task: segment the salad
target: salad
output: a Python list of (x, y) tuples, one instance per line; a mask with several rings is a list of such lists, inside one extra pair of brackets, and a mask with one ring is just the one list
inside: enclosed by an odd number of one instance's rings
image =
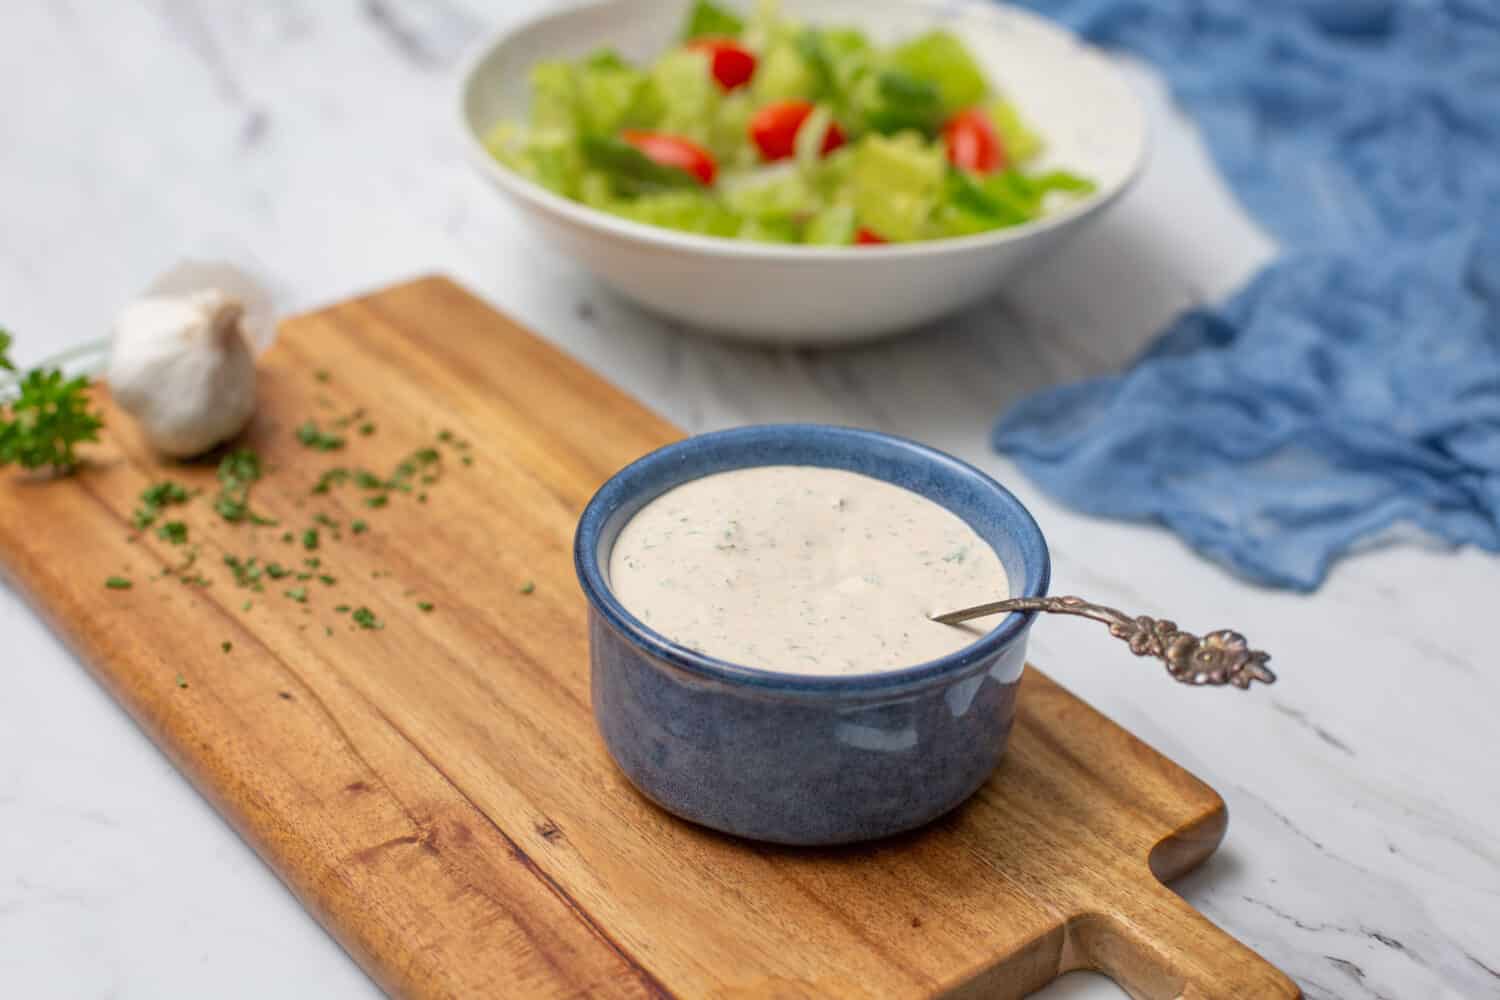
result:
[(962, 42), (948, 31), (934, 30), (888, 47), (877, 46), (853, 28), (808, 27), (780, 15), (775, 2), (764, 2), (746, 18), (707, 0), (697, 0), (686, 15), (679, 43), (646, 66), (634, 66), (608, 48), (576, 61), (544, 61), (532, 69), (529, 122), (500, 124), (485, 140), (498, 161), (560, 195), (635, 221), (705, 235), (784, 243), (847, 245), (918, 241), (978, 233), (1033, 221), (1056, 201), (1089, 193), (1094, 184), (1070, 172), (1028, 170), (1042, 149), (1042, 140), (988, 80)]

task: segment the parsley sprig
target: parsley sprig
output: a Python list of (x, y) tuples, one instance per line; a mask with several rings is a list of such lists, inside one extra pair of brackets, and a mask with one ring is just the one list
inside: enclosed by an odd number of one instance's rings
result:
[[(14, 386), (15, 397), (6, 412), (0, 412), (0, 466), (15, 464), (27, 469), (49, 468), (61, 472), (68, 472), (78, 464), (75, 445), (95, 440), (103, 419), (89, 408), (88, 377), (66, 378), (60, 369), (44, 367), (22, 373)], [(13, 373), (18, 370), (8, 356), (12, 338), (6, 331), (0, 329), (0, 368)]]

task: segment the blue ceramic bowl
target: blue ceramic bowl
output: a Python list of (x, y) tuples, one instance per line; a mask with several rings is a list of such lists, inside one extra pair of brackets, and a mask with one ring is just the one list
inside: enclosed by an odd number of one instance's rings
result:
[(672, 813), (714, 829), (754, 839), (797, 845), (836, 844), (886, 836), (922, 825), (960, 804), (984, 782), (1005, 751), (1032, 615), (1009, 614), (993, 630), (954, 654), (899, 670), (850, 676), (787, 675), (720, 660), (673, 643), (626, 610), (610, 590), (609, 555), (621, 529), (645, 504), (678, 485), (713, 473), (761, 465), (804, 465), (843, 469), (888, 481), (933, 500), (962, 518), (996, 551), (1012, 583), (1013, 596), (1041, 596), (1049, 583), (1049, 556), (1037, 523), (1013, 495), (974, 467), (918, 443), (870, 431), (814, 425), (761, 425), (696, 436), (662, 448), (625, 467), (601, 487), (582, 514), (575, 539), (575, 566), (590, 607), (592, 699), (598, 725), (615, 762), (642, 792)]

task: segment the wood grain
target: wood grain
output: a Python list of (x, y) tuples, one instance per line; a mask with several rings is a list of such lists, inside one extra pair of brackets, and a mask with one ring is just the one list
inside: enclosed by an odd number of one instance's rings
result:
[[(288, 321), (262, 366), (259, 413), (246, 438), (272, 469), (252, 499), (278, 526), (227, 525), (203, 496), (181, 509), (209, 586), (150, 577), (181, 561), (184, 550), (130, 527), (138, 493), (165, 473), (212, 494), (212, 465), (162, 468), (100, 389), (109, 431), (78, 475), (48, 482), (7, 474), (0, 483), (0, 564), (142, 726), (380, 985), (398, 996), (1017, 997), (1074, 968), (1100, 968), (1138, 997), (1294, 997), (1295, 985), (1159, 883), (1198, 863), (1219, 844), (1227, 817), (1217, 794), (1032, 669), (1027, 674), (1010, 752), (994, 777), (970, 803), (922, 832), (859, 848), (796, 851), (733, 840), (672, 819), (637, 795), (609, 761), (590, 719), (584, 603), (572, 576), (570, 544), (574, 521), (594, 489), (621, 465), (680, 433), (578, 364), (441, 278), (423, 279)], [(472, 443), (470, 466), (446, 445), (441, 480), (372, 510), (353, 484), (311, 495), (318, 474), (337, 464), (387, 472), (446, 428)], [(308, 580), (306, 604), (284, 597), (285, 580), (254, 593), (234, 585), (224, 554), (297, 564), (315, 554), (336, 584)], [(327, 422), (362, 407), (377, 429), (328, 454), (303, 448), (292, 429), (310, 416)], [(298, 538), (320, 513), (342, 526), (309, 554)], [(361, 630), (334, 607), (368, 605), (385, 627)], [(109, 574), (131, 577), (131, 591), (105, 589)]]

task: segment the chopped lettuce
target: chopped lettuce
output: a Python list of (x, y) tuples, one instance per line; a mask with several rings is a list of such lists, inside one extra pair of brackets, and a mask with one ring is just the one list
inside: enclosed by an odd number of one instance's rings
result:
[(584, 169), (579, 180), (577, 196), (578, 200), (591, 207), (607, 209), (615, 194), (615, 187), (608, 173), (599, 170)]
[(838, 119), (847, 120), (853, 118), (853, 101), (858, 83), (872, 71), (873, 51), (864, 35), (854, 30), (806, 28), (795, 36), (796, 50), (814, 78), (814, 85), (807, 96), (831, 104)]
[(580, 148), (569, 133), (558, 130), (526, 132), (502, 123), (486, 137), (485, 146), (497, 160), (539, 184), (565, 197), (579, 197), (579, 184), (583, 171), (583, 160)]
[(758, 103), (804, 97), (817, 92), (818, 80), (815, 70), (802, 56), (796, 43), (788, 41), (776, 44), (761, 57), (751, 85), (753, 93)]
[(945, 111), (952, 113), (981, 102), (989, 91), (985, 76), (960, 40), (947, 30), (934, 30), (896, 47), (889, 53), (892, 65), (916, 78), (932, 83), (937, 87)]
[(866, 36), (856, 29), (823, 28), (815, 32), (830, 60), (837, 76), (848, 77), (858, 66), (868, 63), (873, 54), (873, 50)]
[(612, 59), (585, 63), (576, 76), (576, 94), (580, 131), (596, 134), (609, 134), (624, 128), (641, 128), (653, 126), (662, 115), (662, 104), (659, 94), (646, 74), (619, 61), (613, 52), (602, 54)]
[(534, 131), (552, 130), (571, 131), (575, 128), (576, 95), (574, 83), (574, 66), (561, 60), (538, 63), (529, 74), (531, 93), (529, 126)]
[(720, 200), (709, 193), (699, 190), (673, 190), (647, 193), (633, 199), (617, 199), (609, 203), (606, 210), (638, 222), (705, 235), (732, 237), (738, 235), (742, 225), (742, 219), (724, 206)]
[(744, 21), (733, 11), (705, 0), (697, 0), (689, 10), (681, 32), (682, 39), (689, 40), (704, 37), (736, 37), (744, 30)]
[(900, 70), (886, 69), (865, 77), (858, 94), (858, 105), (863, 125), (874, 131), (889, 135), (909, 130), (925, 133), (935, 132), (942, 123), (944, 112), (940, 91), (935, 84)]
[(963, 171), (949, 170), (945, 182), (945, 196), (942, 204), (935, 213), (934, 224), (940, 235), (947, 236), (971, 235), (997, 228), (1025, 223), (1030, 217), (1025, 208), (1010, 201), (994, 198), (985, 186)]
[(1094, 191), (1092, 182), (1064, 170), (1032, 176), (1011, 168), (979, 180), (960, 170), (950, 170), (947, 177), (945, 197), (934, 218), (938, 235), (949, 236), (966, 235), (1033, 221), (1044, 214), (1044, 202), (1051, 192), (1061, 192), (1076, 196)]
[(710, 129), (709, 140), (706, 144), (713, 153), (722, 169), (729, 170), (754, 168), (757, 164), (757, 156), (755, 148), (748, 135), (749, 122), (756, 108), (753, 98), (746, 90), (742, 89), (726, 95), (721, 99)]
[(856, 151), (851, 178), (853, 204), (861, 223), (888, 241), (906, 241), (922, 238), (929, 217), (941, 192), (946, 169), (942, 149), (925, 141), (916, 132), (905, 132), (892, 137), (872, 133), (864, 138)]
[(854, 242), (856, 230), (856, 218), (853, 206), (846, 204), (834, 204), (817, 213), (809, 219), (804, 232), (804, 241), (810, 244), (825, 245), (847, 245)]
[(849, 182), (858, 150), (863, 147), (863, 141), (852, 145), (847, 145), (820, 159), (812, 170), (804, 171), (804, 175), (826, 202), (852, 202), (852, 188)]
[(532, 92), (530, 125), (533, 130), (553, 130), (577, 134), (609, 134), (626, 127), (651, 127), (662, 116), (659, 98), (647, 74), (630, 66), (611, 50), (601, 50), (575, 64), (558, 61), (541, 62), (532, 71), (530, 78)]
[(1033, 159), (1041, 152), (1043, 145), (1041, 138), (1027, 126), (1017, 109), (1008, 101), (1002, 98), (992, 102), (987, 109), (994, 124), (1009, 163), (1013, 165), (1025, 164)]
[(780, 0), (757, 0), (739, 38), (753, 50), (759, 52), (768, 51), (779, 43), (791, 41), (801, 29), (800, 24), (782, 14)]
[(812, 184), (799, 171), (772, 168), (757, 175), (748, 175), (733, 186), (723, 189), (723, 200), (732, 211), (748, 216), (810, 216), (820, 208), (823, 200)]
[(795, 243), (801, 242), (802, 226), (799, 219), (793, 216), (753, 216), (744, 219), (736, 234), (738, 238), (764, 242)]
[(678, 49), (663, 56), (652, 66), (649, 76), (661, 105), (661, 114), (655, 125), (656, 130), (689, 138), (702, 145), (712, 145), (712, 127), (722, 96), (712, 76), (708, 55), (698, 50)]

